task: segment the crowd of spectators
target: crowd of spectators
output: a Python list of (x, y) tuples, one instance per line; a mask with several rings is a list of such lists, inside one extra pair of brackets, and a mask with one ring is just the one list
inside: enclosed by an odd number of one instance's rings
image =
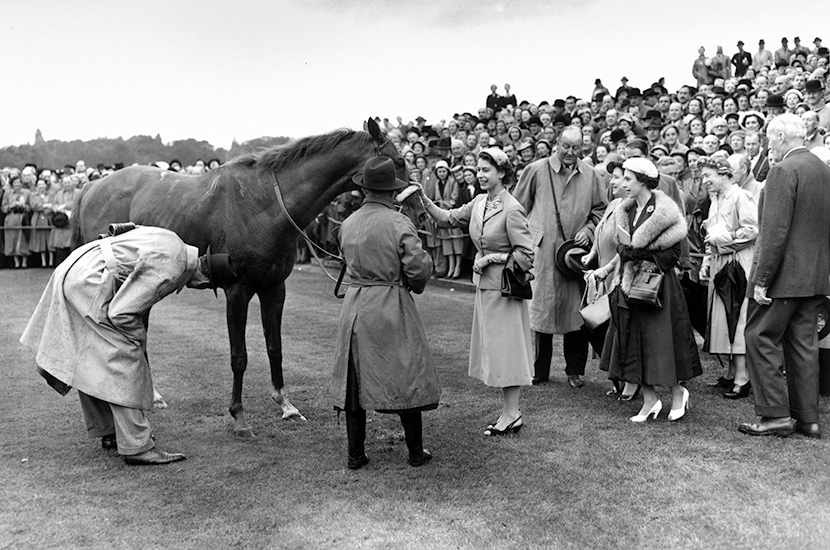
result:
[[(527, 164), (553, 154), (562, 131), (569, 126), (580, 128), (583, 138), (580, 158), (597, 169), (607, 184), (610, 178), (605, 169), (610, 162), (625, 160), (627, 146), (633, 144), (653, 160), (661, 174), (674, 178), (691, 215), (707, 195), (697, 168), (698, 158), (720, 153), (747, 164), (745, 181), (737, 183), (757, 196), (770, 166), (763, 129), (773, 117), (786, 111), (803, 117), (807, 131), (806, 146), (822, 158), (830, 158), (830, 108), (827, 104), (830, 54), (817, 37), (809, 49), (795, 36), (792, 49), (787, 38), (781, 40), (782, 48), (769, 53), (762, 38), (755, 55), (744, 50), (744, 41), (737, 41), (737, 52), (730, 57), (717, 45), (715, 57), (708, 57), (702, 45), (693, 64), (690, 81), (671, 92), (662, 78), (644, 87), (636, 87), (625, 76), (613, 92), (597, 78), (589, 96), (570, 95), (553, 101), (518, 99), (507, 83), (501, 94), (495, 84), (475, 114), (466, 111), (430, 124), (421, 116), (413, 122), (378, 120), (398, 145), (410, 171), (410, 178), (423, 184), (428, 197), (445, 208), (460, 206), (480, 192), (475, 169), (477, 152), (492, 145), (502, 148), (515, 167), (518, 180)], [(60, 235), (67, 230), (53, 225), (55, 215), (63, 210), (71, 216), (71, 202), (57, 203), (52, 199), (59, 191), (64, 194), (117, 169), (121, 165), (88, 167), (81, 161), (58, 170), (33, 166), (2, 169), (2, 220), (6, 217), (3, 248), (5, 266), (26, 267), (32, 254), (37, 265), (53, 266), (55, 252), (64, 253), (68, 244)], [(458, 230), (444, 230), (428, 224), (420, 230), (434, 258), (437, 276), (462, 277), (461, 265), (469, 266), (474, 251), (466, 235)], [(330, 229), (360, 205), (356, 192), (339, 197), (317, 220), (309, 232), (323, 246), (335, 249)], [(198, 175), (221, 164), (214, 159), (185, 167), (177, 160), (155, 162), (158, 167)], [(301, 250), (300, 260), (308, 259), (306, 251)]]
[[(620, 85), (613, 92), (597, 78), (588, 97), (573, 95), (551, 101), (518, 99), (507, 83), (502, 94), (495, 84), (476, 113), (463, 112), (430, 124), (422, 116), (411, 122), (379, 120), (397, 143), (410, 171), (410, 178), (422, 184), (428, 197), (445, 208), (459, 206), (480, 192), (475, 175), (476, 155), (481, 149), (493, 146), (501, 147), (515, 167), (518, 179), (528, 164), (555, 153), (558, 139), (565, 127), (578, 127), (583, 134), (581, 159), (598, 170), (606, 183), (610, 180), (606, 165), (626, 159), (626, 150), (638, 150), (653, 161), (662, 175), (673, 179), (691, 217), (707, 196), (696, 161), (703, 156), (722, 155), (747, 168), (737, 172), (739, 185), (757, 197), (774, 158), (769, 158), (764, 130), (771, 119), (784, 112), (799, 115), (806, 125), (805, 146), (824, 160), (830, 158), (830, 110), (828, 94), (830, 53), (816, 37), (813, 50), (803, 46), (797, 36), (791, 49), (787, 37), (781, 40), (782, 48), (773, 53), (764, 49), (765, 40), (759, 40), (759, 50), (753, 55), (743, 49), (744, 41), (737, 41), (737, 52), (729, 58), (718, 45), (715, 57), (706, 57), (703, 46), (693, 64), (690, 82), (670, 91), (662, 78), (641, 89), (622, 76)], [(428, 225), (423, 228), (427, 245), (433, 253), (437, 276), (459, 277), (458, 249), (469, 260), (469, 244), (452, 245), (466, 236), (456, 232), (451, 234)], [(693, 250), (693, 257), (702, 258), (702, 250)]]
[[(37, 267), (53, 267), (69, 254), (71, 233), (69, 222), (82, 186), (87, 182), (99, 179), (123, 167), (118, 163), (108, 166), (100, 163), (95, 167), (88, 167), (82, 159), (74, 165), (67, 165), (60, 169), (47, 168), (29, 164), (22, 167), (4, 167), (0, 172), (0, 223), (3, 227), (0, 237), (0, 249), (3, 255), (0, 267), (18, 268)], [(169, 162), (161, 161), (155, 163), (159, 168), (180, 171), (193, 175), (199, 175), (220, 166), (219, 160), (213, 158), (207, 163), (199, 159), (192, 165), (182, 166), (181, 162), (174, 159)]]

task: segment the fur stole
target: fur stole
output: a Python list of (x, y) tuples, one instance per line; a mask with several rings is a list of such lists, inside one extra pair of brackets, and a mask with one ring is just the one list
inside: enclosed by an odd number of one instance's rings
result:
[[(687, 224), (685, 218), (676, 203), (662, 191), (654, 190), (654, 209), (649, 218), (640, 225), (632, 237), (631, 244), (632, 248), (656, 251), (667, 249), (684, 239), (687, 234)], [(624, 263), (621, 279), (621, 284), (624, 294), (628, 295), (635, 275), (639, 271), (645, 269), (656, 269), (656, 263), (646, 260), (635, 260)], [(616, 209), (614, 214), (616, 224), (630, 233), (629, 212), (636, 207), (635, 199), (627, 198)]]

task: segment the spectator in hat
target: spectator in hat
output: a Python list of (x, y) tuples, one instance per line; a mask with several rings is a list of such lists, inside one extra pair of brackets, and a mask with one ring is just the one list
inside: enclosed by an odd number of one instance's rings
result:
[[(439, 228), (427, 219), (427, 247), (431, 255), (435, 269), (435, 274), (439, 277), (451, 277), (455, 268), (455, 258), (451, 253), (449, 258), (445, 253), (444, 243), (450, 236), (449, 229)], [(424, 185), (423, 192), (430, 199), (440, 205), (444, 205), (445, 201), (454, 203), (452, 198), (454, 183), (454, 179), (450, 178), (450, 167), (446, 160), (438, 160), (434, 165), (431, 174)], [(448, 263), (452, 257), (452, 264)], [(449, 243), (451, 251), (451, 243)]]
[(799, 54), (803, 54), (805, 57), (810, 54), (810, 50), (805, 45), (804, 47), (801, 43), (800, 37), (797, 36), (793, 38), (794, 45), (792, 49), (791, 58), (793, 58)]
[(753, 62), (751, 54), (743, 49), (744, 45), (744, 41), (737, 41), (738, 52), (731, 57), (731, 65), (735, 68), (735, 77), (741, 78), (745, 75), (748, 68), (751, 67)]
[(825, 97), (824, 93), (825, 87), (824, 81), (819, 79), (809, 79), (805, 85), (805, 99), (811, 110), (817, 113), (819, 117), (819, 127), (826, 131), (830, 130), (830, 107), (825, 102)]
[(788, 47), (789, 42), (787, 38), (783, 37), (781, 40), (781, 48), (775, 51), (773, 61), (776, 67), (780, 65), (778, 64), (789, 65), (790, 56), (795, 52)]
[(786, 107), (787, 112), (794, 113), (798, 105), (803, 102), (803, 94), (797, 89), (793, 88), (786, 91), (784, 95), (784, 99)]
[(778, 115), (784, 113), (786, 109), (786, 105), (783, 96), (778, 94), (772, 94), (767, 97), (766, 104), (766, 109), (767, 115), (773, 117)]
[[(612, 320), (603, 348), (601, 368), (608, 370), (610, 379), (641, 385), (644, 399), (643, 406), (638, 414), (630, 418), (632, 422), (643, 423), (652, 417), (656, 420), (663, 407), (653, 387), (671, 387), (672, 401), (668, 421), (679, 421), (688, 411), (689, 392), (679, 383), (699, 375), (702, 371), (682, 289), (674, 269), (681, 254), (681, 243), (686, 237), (686, 224), (683, 214), (674, 202), (657, 189), (659, 177), (656, 167), (645, 158), (629, 158), (623, 165), (623, 184), (629, 195), (615, 210), (615, 223), (618, 227), (619, 284), (610, 298)], [(638, 306), (629, 302), (632, 281), (639, 270), (659, 268), (664, 274), (660, 295), (662, 307), (658, 309)]]
[[(153, 385), (146, 357), (146, 328), (143, 317), (156, 302), (186, 286), (192, 288), (214, 288), (222, 283), (218, 275), (232, 276), (232, 268), (226, 254), (199, 257), (197, 249), (184, 243), (175, 233), (161, 228), (140, 226), (117, 235), (95, 240), (76, 249), (67, 261), (56, 268), (21, 339), (21, 343), (37, 349), (38, 370), (51, 386), (64, 395), (73, 387), (77, 388), (89, 438), (100, 438), (103, 449), (116, 449), (128, 465), (155, 465), (171, 463), (185, 458), (183, 454), (161, 452), (156, 447), (145, 411), (152, 409), (154, 398)], [(211, 269), (220, 264), (227, 267)]]
[(393, 197), (408, 183), (397, 179), (392, 159), (377, 157), (366, 162), (363, 173), (353, 178), (365, 194), (363, 205), (343, 222), (340, 233), (340, 243), (351, 281), (342, 306), (330, 391), (336, 409), (345, 411), (348, 442), (348, 468), (357, 470), (369, 462), (365, 452), (366, 409), (398, 414), (403, 427), (410, 466), (417, 467), (426, 464), (433, 456), (423, 446), (421, 412), (437, 408), (441, 390), (421, 319), (411, 295), (423, 291), (432, 273), (432, 260), (423, 249), (415, 227), (409, 219), (394, 210)]
[(567, 127), (559, 138), (556, 149), (556, 155), (536, 161), (525, 168), (513, 194), (528, 212), (530, 228), (534, 238), (536, 259), (534, 263), (536, 276), (530, 308), (531, 327), (536, 333), (535, 372), (534, 383), (542, 383), (549, 379), (553, 348), (553, 334), (562, 334), (567, 376), (570, 387), (577, 388), (585, 385), (581, 379), (587, 362), (589, 342), (593, 336), (583, 329), (578, 311), (582, 297), (583, 283), (581, 279), (571, 279), (554, 265), (557, 251), (568, 239), (587, 250), (593, 237), (593, 230), (605, 209), (607, 201), (605, 189), (598, 174), (579, 158), (582, 147), (582, 132), (576, 127)]
[(649, 149), (655, 146), (661, 142), (661, 132), (663, 128), (663, 124), (656, 119), (651, 119), (645, 129), (645, 138)]
[(773, 66), (774, 62), (772, 53), (765, 49), (765, 42), (762, 38), (759, 42), (759, 48), (754, 57), (753, 56), (752, 68), (757, 73), (763, 68), (767, 68)]
[(727, 79), (731, 77), (731, 66), (729, 57), (724, 54), (722, 46), (718, 45), (716, 55), (711, 58), (710, 74), (715, 78), (720, 78)]

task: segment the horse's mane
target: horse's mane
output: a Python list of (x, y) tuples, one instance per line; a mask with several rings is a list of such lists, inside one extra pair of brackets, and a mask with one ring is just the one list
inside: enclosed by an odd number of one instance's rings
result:
[(288, 143), (259, 151), (240, 155), (230, 160), (227, 164), (237, 164), (247, 167), (256, 167), (266, 170), (280, 170), (289, 167), (295, 163), (313, 155), (327, 153), (334, 149), (342, 140), (353, 137), (368, 143), (373, 139), (368, 133), (355, 131), (345, 128), (325, 134), (296, 139)]

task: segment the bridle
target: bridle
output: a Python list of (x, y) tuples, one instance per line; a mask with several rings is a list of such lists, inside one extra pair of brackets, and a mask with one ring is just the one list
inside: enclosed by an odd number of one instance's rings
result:
[[(329, 279), (336, 283), (334, 293), (336, 297), (341, 298), (345, 295), (338, 294), (339, 287), (350, 285), (342, 282), (346, 269), (346, 264), (341, 251), (341, 255), (333, 254), (318, 245), (311, 240), (303, 229), (297, 224), (288, 211), (285, 205), (281, 191), (279, 182), (274, 171), (270, 171), (270, 175), (278, 203), (282, 211), (286, 216), (292, 227), (298, 232), (305, 242), (316, 261), (318, 265)], [(338, 278), (336, 278), (329, 273), (318, 254), (317, 250), (333, 259), (340, 261), (343, 264)], [(381, 142), (373, 137), (373, 145), (377, 157), (383, 156), (383, 149), (392, 141), (387, 135)], [(400, 213), (403, 206), (401, 205), (396, 207)]]

